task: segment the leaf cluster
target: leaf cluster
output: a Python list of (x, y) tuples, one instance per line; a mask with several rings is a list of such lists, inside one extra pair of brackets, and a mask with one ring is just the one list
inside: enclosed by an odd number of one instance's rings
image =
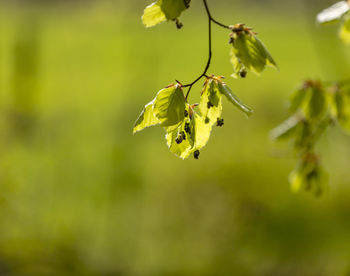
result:
[(311, 190), (317, 195), (321, 195), (326, 189), (326, 175), (320, 163), (319, 157), (315, 153), (315, 146), (324, 132), (331, 126), (338, 123), (344, 131), (350, 131), (350, 88), (346, 83), (340, 84), (332, 84), (328, 85), (317, 80), (308, 80), (303, 83), (301, 87), (294, 92), (291, 97), (289, 110), (291, 115), (287, 120), (271, 132), (272, 138), (276, 140), (286, 139), (291, 141), (294, 149), (299, 159), (298, 164), (290, 176), (290, 181), (293, 191), (299, 191), (300, 189)]
[(253, 111), (239, 100), (233, 93), (231, 89), (223, 82), (222, 77), (208, 76), (202, 89), (199, 104), (188, 104), (183, 93), (183, 86), (179, 83), (170, 85), (159, 91), (154, 99), (144, 107), (139, 117), (135, 123), (133, 132), (135, 133), (144, 129), (144, 128), (156, 125), (161, 125), (165, 131), (167, 144), (171, 152), (183, 159), (188, 158), (192, 153), (197, 160), (200, 150), (208, 143), (213, 126), (222, 126), (224, 122), (222, 118), (222, 101), (223, 95), (226, 99), (249, 117)]

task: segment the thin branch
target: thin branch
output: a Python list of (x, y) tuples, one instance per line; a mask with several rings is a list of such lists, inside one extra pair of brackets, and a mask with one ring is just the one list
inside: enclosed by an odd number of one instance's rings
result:
[(209, 35), (209, 55), (207, 63), (203, 73), (198, 77), (191, 83), (189, 84), (183, 85), (183, 87), (189, 87), (186, 96), (186, 102), (187, 100), (193, 85), (197, 83), (198, 81), (204, 77), (207, 77), (207, 72), (210, 66), (212, 57), (212, 22), (224, 28), (231, 29), (231, 27), (223, 24), (217, 21), (212, 17), (206, 0), (203, 0), (204, 5), (208, 16), (208, 21), (209, 25), (208, 29)]

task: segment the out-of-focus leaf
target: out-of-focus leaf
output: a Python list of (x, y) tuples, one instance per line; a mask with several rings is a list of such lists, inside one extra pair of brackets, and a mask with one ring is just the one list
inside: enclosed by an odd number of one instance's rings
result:
[(335, 109), (336, 116), (338, 121), (341, 126), (345, 131), (350, 132), (350, 95), (347, 94), (345, 90), (340, 90), (333, 95), (333, 101)]
[[(244, 32), (241, 32), (237, 34), (236, 33), (233, 45), (233, 53), (236, 57), (244, 66), (246, 68), (258, 74), (262, 72), (265, 68), (267, 64), (277, 69), (277, 66), (271, 55), (263, 44), (254, 34), (250, 33), (248, 34)], [(236, 65), (234, 69), (237, 70), (233, 73), (236, 75), (239, 74), (240, 67)], [(236, 62), (234, 58), (232, 62)]]
[(305, 116), (309, 119), (313, 120), (322, 118), (326, 111), (328, 106), (327, 99), (325, 92), (322, 88), (316, 86), (311, 88), (310, 93), (311, 93), (309, 101), (306, 105), (305, 108)]
[(199, 109), (201, 114), (204, 119), (205, 123), (211, 125), (209, 126), (213, 126), (217, 121), (217, 119), (221, 117), (222, 111), (222, 96), (220, 92), (219, 91), (217, 83), (213, 79), (209, 79), (206, 83), (203, 89), (199, 106)]
[(308, 95), (307, 94), (308, 91), (304, 89), (300, 89), (296, 91), (292, 94), (292, 95), (290, 99), (290, 105), (289, 109), (292, 114), (302, 107), (303, 104)]
[(320, 12), (317, 16), (317, 22), (321, 24), (335, 22), (343, 17), (350, 9), (349, 3), (345, 1), (341, 1), (324, 10)]
[(328, 178), (327, 174), (321, 166), (318, 160), (313, 154), (307, 153), (303, 158), (303, 159), (291, 173), (289, 177), (289, 181), (291, 185), (291, 190), (294, 192), (298, 192), (302, 190), (313, 192), (316, 196), (320, 196), (324, 194), (328, 191)]
[(350, 44), (350, 17), (348, 18), (346, 19), (348, 20), (345, 20), (341, 27), (340, 32), (339, 34), (341, 38), (345, 43)]
[(159, 91), (155, 99), (153, 110), (155, 115), (159, 120), (163, 127), (167, 127), (175, 125), (184, 120), (185, 115), (184, 114), (186, 109), (185, 100), (181, 86), (177, 84), (166, 88)]
[(301, 119), (299, 115), (294, 115), (289, 118), (280, 125), (271, 131), (270, 135), (271, 139), (275, 140), (280, 139), (288, 138), (295, 133), (295, 131), (297, 127), (301, 121)]
[(153, 101), (147, 104), (144, 108), (136, 121), (134, 125), (133, 133), (135, 133), (144, 129), (144, 128), (156, 125), (160, 123), (159, 119), (155, 116), (153, 111), (154, 99)]
[(142, 18), (143, 23), (147, 27), (151, 27), (163, 22), (167, 20), (174, 20), (178, 18), (184, 10), (186, 10), (189, 6), (189, 0), (158, 0), (145, 8)]
[(228, 86), (223, 82), (218, 80), (217, 82), (220, 93), (221, 93), (226, 96), (226, 98), (240, 110), (245, 113), (248, 117), (253, 113), (253, 110), (240, 101), (238, 97), (236, 97)]

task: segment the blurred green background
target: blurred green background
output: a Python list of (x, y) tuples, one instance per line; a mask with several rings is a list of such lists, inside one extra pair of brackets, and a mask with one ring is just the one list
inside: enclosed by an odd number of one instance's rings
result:
[[(213, 26), (213, 62), (209, 73), (226, 76), (228, 84), (241, 99), (256, 110), (249, 120), (227, 102), (224, 103), (225, 126), (214, 131), (208, 145), (203, 151), (198, 161), (191, 158), (183, 162), (168, 151), (162, 130), (159, 126), (132, 136), (132, 126), (144, 104), (152, 100), (156, 92), (176, 79), (186, 84), (202, 73), (207, 57), (207, 21), (202, 1), (194, 0), (181, 19), (185, 27), (179, 32), (171, 22), (146, 30), (140, 20), (143, 9), (151, 1), (16, 1), (0, 1), (0, 262), (0, 275), (105, 275), (138, 276), (275, 275), (350, 275), (350, 138), (336, 128), (326, 133), (318, 147), (330, 176), (330, 193), (320, 200), (309, 194), (291, 194), (287, 179), (296, 162), (286, 145), (274, 145), (269, 141), (268, 132), (287, 117), (286, 110), (290, 93), (304, 78), (341, 79), (349, 75), (350, 50), (337, 38), (337, 26), (316, 27), (314, 18), (318, 11), (332, 4), (331, 0), (267, 1), (240, 0), (224, 1), (207, 0), (214, 17), (225, 24), (244, 23), (255, 28), (279, 65), (280, 72), (269, 69), (259, 77), (251, 74), (244, 80), (232, 80), (227, 30)], [(191, 101), (198, 101), (200, 84), (191, 92)]]

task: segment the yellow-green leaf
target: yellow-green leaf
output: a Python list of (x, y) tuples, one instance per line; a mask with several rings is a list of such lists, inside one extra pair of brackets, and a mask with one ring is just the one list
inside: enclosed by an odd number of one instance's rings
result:
[(147, 27), (151, 27), (163, 22), (166, 21), (166, 16), (162, 10), (160, 5), (156, 2), (146, 7), (143, 14), (142, 18), (143, 24)]
[(221, 117), (222, 111), (222, 97), (219, 91), (217, 83), (213, 79), (209, 79), (206, 83), (203, 89), (199, 106), (199, 109), (201, 114), (204, 119), (205, 123), (211, 125), (209, 126), (213, 126), (217, 121), (217, 119)]
[(341, 38), (345, 43), (350, 44), (350, 17), (346, 19), (342, 25), (340, 30), (340, 34), (339, 34)]
[(156, 97), (154, 104), (154, 112), (155, 116), (159, 119), (163, 127), (167, 127), (175, 125), (184, 120), (185, 115), (184, 115), (186, 107), (185, 100), (182, 89), (179, 84), (175, 84), (159, 91)]
[(153, 111), (154, 99), (153, 101), (147, 104), (144, 108), (136, 121), (134, 125), (133, 133), (135, 133), (144, 129), (144, 128), (156, 125), (160, 123), (159, 119), (155, 116)]
[(221, 81), (217, 81), (218, 86), (220, 93), (221, 93), (226, 96), (226, 98), (240, 110), (246, 114), (248, 116), (250, 116), (253, 112), (253, 110), (240, 101), (240, 99), (236, 96), (234, 95), (232, 91), (225, 83)]

